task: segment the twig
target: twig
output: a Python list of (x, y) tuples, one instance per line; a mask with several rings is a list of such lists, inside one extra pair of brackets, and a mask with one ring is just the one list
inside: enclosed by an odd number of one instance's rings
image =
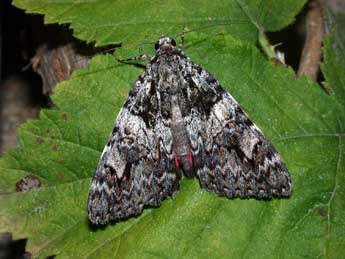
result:
[(305, 46), (304, 46), (297, 75), (298, 78), (305, 74), (315, 80), (317, 80), (321, 58), (321, 53), (322, 39), (324, 32), (324, 20), (321, 6), (318, 0), (311, 0), (309, 3), (307, 16), (306, 19), (306, 37)]
[(56, 84), (61, 81), (68, 79), (72, 72), (77, 68), (84, 67), (88, 64), (89, 60), (87, 57), (82, 56), (77, 53), (71, 44), (63, 45), (53, 49), (49, 49), (46, 44), (44, 44), (37, 49), (35, 56), (31, 60), (31, 64), (34, 71), (36, 72), (41, 76), (43, 84), (43, 94), (49, 96), (52, 94)]

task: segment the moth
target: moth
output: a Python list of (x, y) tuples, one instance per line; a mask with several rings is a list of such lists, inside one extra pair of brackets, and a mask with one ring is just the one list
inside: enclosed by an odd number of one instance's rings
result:
[(225, 91), (216, 79), (200, 66), (192, 62), (176, 44), (175, 40), (162, 35), (155, 45), (155, 55), (150, 61), (146, 69), (137, 79), (117, 118), (108, 142), (104, 149), (91, 184), (88, 199), (88, 217), (93, 224), (105, 224), (110, 220), (121, 220), (141, 213), (145, 206), (159, 207), (164, 200), (174, 196), (179, 189), (179, 182), (181, 178), (181, 168), (187, 177), (197, 177), (202, 189), (230, 198), (234, 197), (268, 199), (275, 197), (288, 197), (291, 193), (291, 178), (287, 169), (279, 154), (263, 135), (259, 128), (251, 121), (233, 97)]

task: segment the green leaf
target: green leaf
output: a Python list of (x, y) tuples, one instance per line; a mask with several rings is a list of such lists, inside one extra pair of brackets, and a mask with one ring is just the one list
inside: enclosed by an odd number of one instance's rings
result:
[(255, 42), (257, 38), (257, 30), (254, 26), (260, 26), (268, 30), (278, 30), (291, 23), (298, 12), (304, 5), (307, 0), (286, 0), (282, 1), (270, 0), (232, 0), (228, 1), (213, 0), (211, 4), (209, 0), (193, 1), (187, 1), (183, 0), (171, 1), (147, 0), (143, 1), (131, 0), (123, 1), (105, 0), (83, 1), (62, 0), (58, 1), (20, 0), (13, 0), (16, 6), (27, 10), (27, 12), (45, 14), (45, 23), (70, 23), (76, 37), (86, 41), (95, 41), (99, 45), (103, 45), (122, 42), (126, 43), (133, 42), (137, 43), (155, 40), (163, 33), (175, 37), (185, 28), (192, 29), (198, 29), (217, 24), (226, 24), (226, 26), (216, 26), (210, 28), (210, 32), (226, 31), (239, 38)]
[(324, 60), (324, 64), (322, 64), (322, 70), (326, 79), (326, 87), (332, 90), (340, 105), (344, 106), (345, 104), (345, 41), (345, 14), (334, 14), (331, 10), (327, 9), (326, 11), (329, 30), (333, 32), (331, 35), (327, 35), (324, 39), (324, 46), (323, 50)]
[[(337, 95), (330, 96), (324, 93), (319, 86), (307, 78), (295, 80), (292, 69), (272, 65), (254, 46), (255, 41), (242, 36), (252, 34), (249, 27), (240, 35), (234, 31), (226, 31), (222, 34), (190, 33), (186, 35), (185, 51), (192, 60), (211, 72), (236, 99), (275, 146), (286, 162), (293, 179), (293, 193), (291, 199), (274, 199), (270, 201), (227, 199), (200, 189), (197, 180), (182, 179), (180, 192), (172, 199), (165, 201), (161, 207), (154, 209), (146, 209), (141, 216), (96, 229), (89, 227), (86, 211), (88, 189), (101, 152), (117, 115), (130, 89), (141, 70), (133, 66), (116, 63), (111, 55), (96, 56), (89, 67), (73, 74), (72, 79), (59, 85), (53, 97), (57, 109), (41, 111), (40, 120), (30, 120), (19, 129), (20, 148), (7, 151), (6, 157), (0, 159), (0, 231), (14, 232), (14, 238), (28, 237), (28, 251), (41, 258), (54, 254), (62, 258), (163, 258), (240, 258), (303, 258), (340, 258), (345, 252), (344, 174), (345, 170), (344, 103), (336, 96), (344, 94), (344, 87), (341, 66), (334, 74), (332, 68), (339, 65), (332, 51), (332, 42), (327, 42), (324, 68), (326, 77), (338, 90)], [(70, 21), (78, 36), (83, 35), (75, 28), (86, 28), (84, 40), (95, 40), (99, 43), (128, 40), (119, 28), (110, 32), (107, 26), (90, 37), (85, 14), (90, 13), (87, 20), (92, 28), (121, 21), (122, 16), (140, 29), (130, 26), (123, 30), (134, 34), (131, 39), (140, 42), (141, 30), (149, 32), (149, 28), (155, 27), (151, 34), (164, 32), (166, 24), (157, 29), (157, 21), (166, 15), (168, 8), (148, 3), (138, 11), (138, 21), (125, 10), (133, 10), (131, 3), (119, 2), (113, 7), (105, 1), (91, 3), (91, 8), (85, 3), (47, 4), (38, 6), (38, 1), (16, 1), (17, 4), (37, 4), (37, 8), (25, 7), (32, 11), (47, 13), (46, 19), (59, 22)], [(263, 20), (251, 18), (251, 25), (274, 29), (289, 23), (300, 7), (299, 1), (287, 1), (290, 5), (280, 11), (275, 9), (275, 1), (267, 1), (256, 7), (265, 10), (276, 10)], [(26, 193), (14, 192), (16, 181), (28, 174), (36, 175), (42, 180), (43, 188)], [(172, 20), (202, 19), (209, 12), (200, 8), (198, 16), (175, 16)], [(232, 2), (249, 12), (255, 9), (254, 1), (238, 1)], [(139, 18), (152, 16), (156, 13), (156, 17), (151, 20), (154, 25), (142, 25)], [(187, 4), (165, 2), (174, 10)], [(172, 24), (168, 32), (179, 29), (182, 22)], [(105, 10), (104, 16), (97, 16), (101, 9), (99, 5)], [(211, 6), (209, 10), (211, 14), (219, 10)]]
[[(332, 90), (338, 104), (342, 108), (342, 113), (344, 113), (345, 99), (345, 39), (344, 35), (345, 21), (345, 14), (335, 14), (328, 10), (327, 13), (328, 22), (331, 27), (333, 34), (325, 37), (323, 50), (324, 60), (322, 67), (323, 74), (326, 80), (325, 84), (327, 88)], [(332, 258), (339, 257), (340, 251), (344, 253), (345, 235), (345, 206), (344, 202), (345, 192), (344, 185), (345, 181), (344, 158), (345, 137), (344, 130), (344, 121), (338, 121), (342, 126), (338, 136), (339, 140), (338, 144), (339, 152), (338, 165), (337, 163), (338, 173), (335, 179), (335, 184), (333, 194), (331, 201), (328, 205), (330, 211), (332, 211), (329, 217), (328, 232), (328, 237), (326, 247), (329, 252), (327, 257)]]

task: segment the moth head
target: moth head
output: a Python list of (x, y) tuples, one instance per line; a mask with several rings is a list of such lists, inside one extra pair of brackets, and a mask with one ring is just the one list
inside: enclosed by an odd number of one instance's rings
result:
[(170, 46), (176, 47), (176, 41), (173, 39), (169, 37), (162, 35), (161, 35), (160, 39), (156, 42), (155, 47), (156, 50), (159, 50), (157, 49), (164, 47), (162, 46), (172, 47)]

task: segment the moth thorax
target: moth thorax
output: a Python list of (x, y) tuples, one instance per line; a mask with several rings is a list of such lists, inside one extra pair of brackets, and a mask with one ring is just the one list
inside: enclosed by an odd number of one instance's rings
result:
[(164, 91), (170, 95), (177, 95), (178, 92), (180, 87), (181, 81), (180, 75), (172, 73), (168, 74), (162, 74), (159, 81), (159, 90)]

